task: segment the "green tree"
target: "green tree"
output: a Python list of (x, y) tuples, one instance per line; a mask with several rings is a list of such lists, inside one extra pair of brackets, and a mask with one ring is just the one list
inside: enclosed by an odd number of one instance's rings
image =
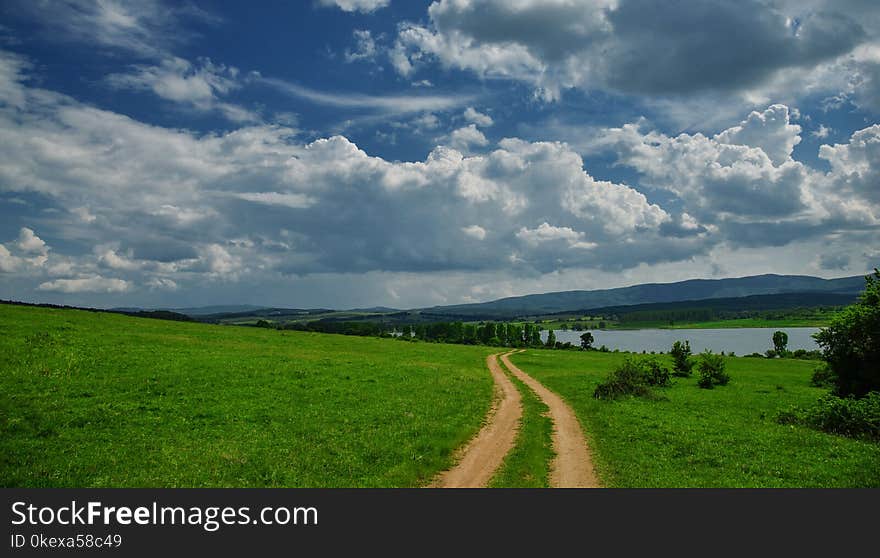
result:
[(594, 341), (594, 338), (591, 332), (587, 332), (580, 335), (581, 343), (581, 349), (588, 350), (592, 349), (592, 345)]
[(707, 348), (699, 357), (697, 368), (700, 374), (700, 378), (698, 382), (699, 387), (707, 389), (711, 389), (716, 385), (726, 385), (730, 382), (730, 377), (725, 371), (725, 364), (724, 359), (720, 355), (714, 354)]
[(554, 348), (556, 344), (556, 337), (554, 332), (552, 329), (548, 330), (548, 335), (546, 343), (546, 347), (550, 348)]
[(774, 347), (775, 352), (780, 356), (784, 356), (787, 352), (788, 335), (782, 331), (775, 331), (772, 337), (772, 340)]
[(851, 395), (860, 398), (873, 391), (880, 391), (880, 270), (875, 268), (873, 275), (866, 276), (866, 287), (856, 303), (845, 308), (831, 319), (828, 327), (821, 330), (814, 337), (821, 348), (830, 372), (835, 394), (843, 397)]
[(691, 375), (693, 364), (690, 358), (692, 352), (689, 344), (689, 340), (685, 340), (683, 345), (681, 341), (675, 341), (670, 352), (674, 362), (674, 375), (686, 377)]

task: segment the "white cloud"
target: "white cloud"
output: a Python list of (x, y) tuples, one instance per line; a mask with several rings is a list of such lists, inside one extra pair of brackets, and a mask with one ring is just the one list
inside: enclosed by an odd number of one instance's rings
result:
[(318, 4), (325, 7), (336, 7), (346, 12), (356, 12), (369, 13), (381, 8), (387, 7), (391, 0), (318, 0)]
[(842, 199), (850, 198), (849, 203), (860, 200), (873, 205), (872, 213), (876, 218), (880, 218), (880, 171), (880, 125), (876, 124), (853, 133), (848, 143), (831, 145), (821, 145), (819, 152), (819, 157), (828, 161), (831, 166), (830, 176), (833, 192)]
[(450, 133), (448, 140), (448, 144), (452, 147), (463, 152), (468, 152), (472, 146), (483, 147), (488, 145), (488, 140), (482, 132), (475, 127), (474, 123), (467, 126), (457, 129)]
[(115, 270), (134, 271), (142, 268), (143, 266), (142, 262), (134, 261), (128, 257), (119, 255), (113, 250), (107, 250), (100, 254), (98, 261), (105, 266)]
[(17, 245), (20, 250), (27, 254), (45, 255), (48, 252), (49, 248), (44, 241), (35, 234), (34, 231), (23, 226), (20, 230)]
[(113, 87), (123, 89), (149, 90), (161, 98), (202, 111), (218, 111), (228, 119), (235, 122), (254, 122), (260, 120), (256, 113), (230, 103), (221, 102), (220, 98), (241, 87), (238, 68), (215, 64), (209, 59), (200, 59), (196, 65), (178, 57), (170, 57), (162, 60), (159, 65), (136, 65), (130, 73), (108, 75), (105, 81)]
[(486, 230), (478, 225), (469, 225), (471, 226), (462, 227), (461, 229), (464, 234), (472, 238), (479, 240), (484, 240), (487, 234)]
[(36, 289), (40, 291), (48, 291), (64, 293), (119, 293), (128, 291), (131, 287), (131, 283), (122, 279), (112, 278), (107, 278), (97, 275), (71, 279), (58, 279), (41, 283)]
[(516, 237), (533, 247), (537, 246), (544, 243), (562, 243), (568, 247), (586, 249), (597, 247), (597, 244), (583, 241), (584, 233), (575, 231), (568, 227), (556, 227), (545, 222), (534, 229), (528, 229), (524, 226), (516, 233)]
[(3, 244), (0, 244), (0, 272), (9, 273), (16, 271), (20, 264), (20, 258), (15, 257)]
[(824, 0), (808, 3), (785, 0), (667, 4), (622, 0), (473, 0), (439, 0), (429, 5), (427, 24), (401, 24), (391, 55), (392, 64), (402, 76), (412, 76), (428, 63), (468, 71), (484, 79), (505, 78), (533, 85), (536, 95), (550, 101), (558, 99), (564, 89), (601, 90), (630, 94), (678, 97), (680, 107), (698, 95), (710, 99), (719, 92), (726, 92), (754, 104), (767, 104), (772, 99), (788, 99), (826, 91), (835, 93), (850, 84), (869, 105), (875, 100), (880, 70), (858, 49), (878, 44), (878, 10), (862, 2), (856, 7)]
[[(787, 111), (772, 107), (767, 110), (783, 117), (772, 126), (754, 125), (755, 121), (763, 122), (761, 114), (756, 112), (743, 124), (724, 131), (711, 138), (698, 134), (681, 134), (673, 138), (657, 132), (641, 133), (638, 124), (627, 124), (621, 128), (608, 130), (603, 139), (618, 156), (620, 162), (636, 168), (650, 184), (670, 190), (682, 199), (688, 212), (702, 219), (714, 220), (718, 216), (779, 216), (792, 215), (807, 208), (809, 200), (804, 190), (809, 172), (807, 168), (790, 158), (791, 148), (800, 140), (791, 134), (800, 133), (800, 127), (787, 125)], [(773, 161), (761, 146), (771, 151), (777, 159)], [(738, 142), (749, 141), (750, 145)]]
[(269, 205), (276, 205), (300, 209), (308, 208), (315, 203), (315, 199), (303, 194), (296, 194), (273, 192), (257, 192), (253, 193), (244, 193), (234, 194), (238, 198), (249, 201)]
[[(880, 129), (868, 128), (853, 135), (849, 143), (822, 148), (832, 170), (828, 175), (810, 170), (788, 156), (796, 134), (782, 107), (774, 107), (713, 138), (697, 134), (668, 135), (646, 130), (646, 122), (597, 131), (596, 145), (614, 151), (619, 163), (634, 167), (645, 187), (594, 178), (581, 156), (567, 144), (506, 138), (491, 145), (474, 123), (458, 130), (465, 146), (436, 146), (424, 160), (400, 162), (371, 155), (346, 137), (333, 136), (304, 143), (293, 129), (257, 124), (211, 134), (151, 126), (112, 112), (95, 109), (62, 95), (18, 84), (22, 103), (0, 107), (0, 190), (9, 197), (35, 193), (52, 212), (41, 215), (40, 234), (65, 240), (62, 255), (56, 245), (43, 266), (29, 264), (13, 238), (0, 253), (0, 267), (14, 279), (42, 285), (42, 291), (130, 289), (142, 284), (139, 296), (177, 285), (177, 293), (197, 293), (208, 282), (212, 293), (240, 293), (243, 285), (283, 285), (305, 280), (316, 290), (326, 289), (317, 278), (350, 274), (478, 274), (532, 277), (583, 269), (612, 273), (674, 261), (684, 265), (725, 245), (749, 242), (752, 247), (825, 233), (850, 234), (876, 224), (877, 202), (871, 203), (878, 157), (874, 151)], [(85, 219), (71, 208), (86, 208), (100, 218)], [(463, 150), (475, 142), (483, 145), (477, 154)], [(656, 193), (659, 188), (676, 194), (676, 200)], [(777, 154), (774, 162), (763, 149)]]
[(472, 107), (467, 107), (463, 114), (465, 120), (481, 127), (488, 127), (493, 125), (494, 121), (490, 116), (479, 112)]
[(388, 114), (406, 114), (416, 112), (426, 112), (447, 110), (461, 106), (471, 101), (473, 97), (469, 95), (388, 95), (374, 96), (356, 93), (334, 93), (319, 91), (309, 88), (274, 78), (258, 78), (259, 82), (292, 96), (310, 101), (317, 104), (352, 109), (366, 109), (379, 111)]
[(176, 291), (178, 287), (177, 283), (171, 279), (159, 277), (154, 277), (147, 281), (146, 285), (152, 289), (159, 290), (172, 291)]
[(834, 130), (824, 125), (820, 124), (819, 128), (810, 132), (811, 136), (820, 139), (824, 139), (828, 137), (831, 132)]
[(354, 30), (353, 34), (356, 44), (355, 50), (346, 50), (345, 55), (346, 62), (365, 61), (370, 61), (374, 60), (378, 52), (374, 38), (369, 30)]
[(801, 126), (790, 123), (788, 106), (777, 104), (771, 106), (763, 112), (752, 111), (745, 121), (714, 136), (714, 140), (720, 143), (743, 145), (761, 148), (774, 164), (778, 166), (789, 159), (795, 146), (801, 141), (800, 135)]
[(187, 41), (191, 36), (180, 24), (183, 19), (196, 20), (206, 23), (213, 23), (217, 21), (216, 17), (193, 6), (169, 4), (160, 0), (139, 0), (135, 1), (119, 0), (58, 0), (53, 2), (50, 11), (40, 2), (21, 1), (17, 3), (23, 14), (29, 14), (41, 26), (48, 29), (54, 38), (63, 38), (111, 49), (121, 50), (146, 58), (162, 58), (167, 56), (166, 47)]

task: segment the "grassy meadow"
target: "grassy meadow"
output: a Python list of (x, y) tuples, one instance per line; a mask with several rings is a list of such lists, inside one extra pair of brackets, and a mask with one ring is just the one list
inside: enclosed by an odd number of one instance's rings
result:
[(81, 311), (0, 305), (0, 487), (401, 487), (421, 485), (452, 464), (453, 451), (477, 432), (491, 403), (493, 388), (484, 360), (493, 348), (398, 342), (393, 340), (163, 321)]
[(697, 374), (689, 378), (676, 378), (673, 387), (656, 389), (658, 400), (629, 398), (612, 401), (593, 399), (593, 390), (626, 355), (611, 353), (532, 350), (512, 355), (512, 362), (562, 396), (575, 410), (588, 435), (602, 484), (609, 487), (880, 487), (880, 444), (850, 439), (797, 426), (782, 426), (775, 421), (777, 413), (793, 405), (806, 406), (814, 403), (826, 390), (810, 387), (809, 382), (815, 362), (784, 359), (724, 358), (731, 383), (709, 390), (697, 388)]

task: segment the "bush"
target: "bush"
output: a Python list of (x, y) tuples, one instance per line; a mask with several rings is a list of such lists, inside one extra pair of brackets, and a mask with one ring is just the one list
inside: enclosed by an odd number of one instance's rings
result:
[(664, 387), (671, 385), (669, 370), (653, 358), (628, 358), (611, 372), (605, 382), (598, 385), (594, 392), (594, 397), (598, 399), (615, 399), (619, 397), (628, 395), (641, 396), (647, 396), (651, 394), (649, 386)]
[(679, 341), (675, 341), (670, 352), (674, 362), (674, 370), (673, 375), (683, 377), (691, 376), (693, 364), (690, 358), (691, 354), (691, 350), (688, 339), (683, 344)]
[(880, 392), (875, 391), (860, 399), (853, 397), (842, 398), (830, 394), (822, 397), (814, 406), (805, 409), (793, 408), (778, 414), (777, 421), (781, 424), (798, 424), (833, 434), (861, 439), (880, 441)]
[(866, 290), (861, 294), (857, 303), (847, 307), (831, 319), (829, 326), (814, 335), (834, 376), (834, 394), (844, 397), (851, 395), (862, 397), (873, 391), (880, 391), (880, 270), (874, 269), (874, 276), (866, 276)]
[(730, 379), (729, 375), (725, 371), (725, 363), (723, 358), (707, 349), (707, 350), (700, 354), (699, 361), (696, 366), (700, 374), (700, 378), (698, 382), (699, 387), (706, 389), (710, 389), (717, 385), (727, 385)]
[(641, 361), (642, 371), (646, 384), (650, 386), (663, 387), (672, 386), (671, 377), (669, 369), (661, 364), (656, 358), (650, 358)]
[(830, 368), (827, 363), (823, 363), (823, 364), (815, 368), (813, 375), (812, 375), (810, 384), (815, 387), (824, 387), (833, 388), (835, 384), (835, 380), (833, 371)]

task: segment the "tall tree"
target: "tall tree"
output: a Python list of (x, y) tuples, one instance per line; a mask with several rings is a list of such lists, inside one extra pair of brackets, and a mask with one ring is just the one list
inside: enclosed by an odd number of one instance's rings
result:
[(772, 340), (774, 347), (775, 352), (780, 356), (784, 356), (787, 352), (788, 335), (782, 331), (775, 331), (772, 337)]
[(547, 336), (546, 346), (549, 348), (554, 348), (556, 344), (556, 337), (554, 332), (553, 329), (549, 329), (548, 332), (548, 338)]
[(814, 336), (822, 351), (831, 373), (836, 395), (862, 397), (873, 391), (880, 391), (880, 272), (875, 268), (873, 276), (866, 276), (866, 287), (856, 303), (847, 307), (833, 317), (829, 325)]
[(581, 349), (588, 350), (592, 349), (592, 345), (594, 341), (594, 338), (591, 332), (587, 332), (580, 335), (581, 343)]

